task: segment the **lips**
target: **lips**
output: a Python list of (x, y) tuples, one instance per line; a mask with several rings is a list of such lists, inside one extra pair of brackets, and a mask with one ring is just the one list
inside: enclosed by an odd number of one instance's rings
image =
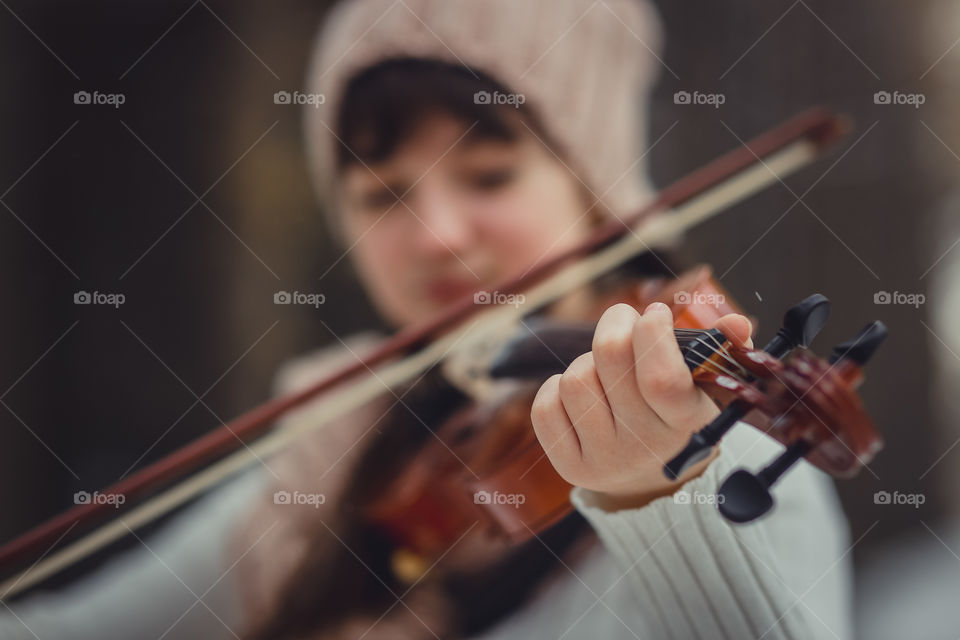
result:
[(429, 297), (434, 300), (445, 303), (453, 301), (467, 296), (480, 287), (480, 282), (450, 278), (439, 278), (429, 282), (426, 286), (426, 290)]

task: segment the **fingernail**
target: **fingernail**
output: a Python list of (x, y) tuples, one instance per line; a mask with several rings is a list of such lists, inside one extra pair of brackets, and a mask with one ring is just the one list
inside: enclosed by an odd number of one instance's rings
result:
[(668, 305), (661, 302), (654, 302), (647, 306), (644, 312), (644, 315), (651, 312), (664, 314), (663, 313), (673, 315)]

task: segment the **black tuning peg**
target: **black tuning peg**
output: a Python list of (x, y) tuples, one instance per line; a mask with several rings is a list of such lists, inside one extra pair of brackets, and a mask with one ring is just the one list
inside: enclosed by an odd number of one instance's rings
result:
[[(797, 347), (806, 347), (825, 325), (830, 313), (830, 301), (822, 294), (813, 294), (785, 312), (782, 326), (772, 340), (762, 350), (781, 360)], [(668, 479), (675, 480), (688, 469), (708, 456), (710, 451), (736, 422), (740, 420), (751, 409), (750, 405), (739, 400), (735, 400), (726, 407), (711, 423), (692, 435), (690, 440), (683, 450), (663, 466), (663, 472)]]
[(868, 324), (853, 338), (837, 345), (834, 349), (829, 360), (831, 364), (843, 359), (849, 359), (861, 366), (865, 365), (873, 355), (877, 348), (881, 345), (888, 335), (888, 331), (884, 323), (879, 320)]
[(808, 442), (802, 440), (793, 443), (779, 456), (757, 474), (752, 473), (745, 469), (739, 469), (730, 474), (721, 485), (717, 502), (719, 511), (726, 519), (736, 523), (745, 523), (756, 519), (765, 514), (773, 507), (774, 501), (769, 489), (794, 464), (805, 456), (812, 449)]
[[(721, 427), (715, 431), (710, 429), (725, 414), (721, 413), (715, 420), (701, 430), (692, 434), (685, 448), (664, 465), (663, 472), (668, 479), (675, 480), (687, 470), (707, 457), (714, 446), (729, 428)], [(734, 418), (731, 424), (735, 423), (738, 418)]]
[(825, 325), (829, 317), (831, 305), (828, 299), (821, 294), (813, 294), (789, 309), (785, 313), (782, 325), (773, 339), (762, 349), (777, 358), (782, 358), (795, 348), (808, 346)]

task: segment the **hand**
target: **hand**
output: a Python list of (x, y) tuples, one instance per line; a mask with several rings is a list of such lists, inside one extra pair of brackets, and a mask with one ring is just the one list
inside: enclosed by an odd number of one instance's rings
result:
[[(720, 412), (712, 400), (695, 385), (675, 338), (672, 312), (666, 304), (653, 303), (641, 314), (625, 303), (608, 308), (597, 324), (591, 351), (575, 359), (564, 373), (553, 376), (542, 385), (534, 401), (531, 414), (536, 435), (557, 472), (570, 483), (603, 494), (611, 505), (639, 507), (658, 497), (671, 494), (690, 478), (700, 475), (714, 456), (704, 460), (673, 483), (662, 474), (662, 466), (686, 445), (691, 433), (703, 427)], [(734, 344), (752, 347), (750, 322), (745, 316), (729, 314), (715, 324)]]

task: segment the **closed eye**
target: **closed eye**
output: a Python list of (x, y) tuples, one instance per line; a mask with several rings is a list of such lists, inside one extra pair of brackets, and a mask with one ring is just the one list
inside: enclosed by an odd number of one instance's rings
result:
[(382, 211), (391, 207), (402, 200), (403, 189), (392, 186), (387, 186), (382, 188), (373, 189), (362, 194), (359, 199), (359, 203), (362, 209), (367, 210)]
[(473, 188), (482, 191), (493, 191), (509, 184), (517, 177), (517, 171), (512, 167), (506, 167), (495, 169), (476, 172), (472, 173), (467, 176), (467, 182)]

